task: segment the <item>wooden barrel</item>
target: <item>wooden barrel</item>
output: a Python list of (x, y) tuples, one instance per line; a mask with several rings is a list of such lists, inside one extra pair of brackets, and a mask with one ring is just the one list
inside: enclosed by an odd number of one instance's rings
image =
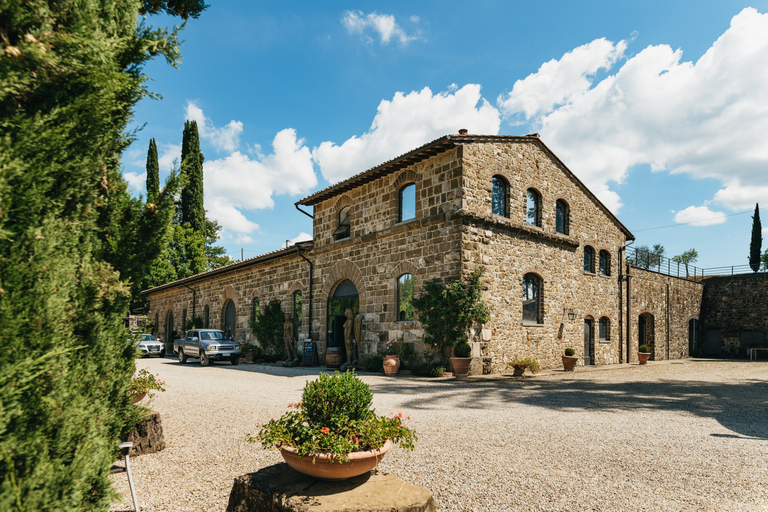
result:
[(339, 369), (343, 361), (343, 347), (328, 347), (326, 353), (325, 359), (326, 361), (326, 365), (328, 369)]

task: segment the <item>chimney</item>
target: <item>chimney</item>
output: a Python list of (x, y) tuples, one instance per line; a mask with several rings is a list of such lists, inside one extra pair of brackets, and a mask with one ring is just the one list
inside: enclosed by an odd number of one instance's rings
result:
[(468, 131), (467, 129), (459, 129), (458, 133), (460, 134), (458, 135), (467, 135)]

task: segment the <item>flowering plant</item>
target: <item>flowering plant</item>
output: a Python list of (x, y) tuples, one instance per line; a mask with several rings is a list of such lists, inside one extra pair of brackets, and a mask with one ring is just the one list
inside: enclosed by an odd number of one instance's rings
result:
[(383, 351), (383, 355), (398, 355), (398, 344), (391, 341), (388, 341)]
[(302, 396), (302, 401), (287, 407), (295, 409), (286, 413), (277, 420), (273, 419), (261, 426), (259, 433), (254, 437), (249, 434), (245, 437), (250, 442), (260, 442), (264, 448), (279, 448), (285, 445), (294, 448), (300, 457), (320, 453), (332, 455), (331, 459), (340, 462), (350, 461), (348, 454), (352, 452), (375, 450), (383, 447), (387, 439), (411, 451), (417, 438), (415, 432), (404, 425), (402, 413), (389, 417), (376, 415), (371, 407), (372, 395), (369, 387), (355, 376), (353, 371), (342, 373), (336, 372), (332, 375), (321, 374), (319, 378), (306, 384)]
[[(152, 390), (156, 390), (162, 392), (166, 391), (164, 388), (165, 382), (158, 379), (159, 374), (154, 375), (146, 369), (141, 369), (136, 376), (132, 378), (129, 394), (136, 396), (145, 394)], [(148, 398), (152, 398), (154, 394), (150, 393)]]
[(528, 369), (532, 374), (536, 374), (540, 371), (540, 367), (538, 362), (534, 359), (524, 359), (520, 360), (516, 358), (506, 364), (517, 369)]

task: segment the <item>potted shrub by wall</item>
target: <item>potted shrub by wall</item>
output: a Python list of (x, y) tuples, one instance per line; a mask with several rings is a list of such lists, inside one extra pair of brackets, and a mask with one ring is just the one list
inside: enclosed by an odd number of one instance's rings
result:
[(468, 372), (472, 361), (471, 352), (471, 347), (466, 341), (455, 345), (453, 349), (454, 357), (449, 358), (453, 367), (456, 380), (467, 380)]
[(390, 341), (387, 343), (383, 353), (384, 359), (382, 365), (386, 375), (395, 375), (398, 373), (400, 366), (400, 360), (398, 354), (398, 344)]
[[(474, 324), (483, 324), (489, 320), (491, 314), (481, 298), (482, 286), (482, 269), (477, 267), (466, 282), (459, 279), (446, 283), (436, 280), (430, 280), (424, 284), (421, 295), (412, 302), (425, 332), (424, 344), (434, 348), (443, 365), (447, 363), (453, 347), (468, 342), (468, 330)], [(453, 373), (458, 373), (455, 368)]]
[(352, 370), (341, 374), (337, 371), (333, 375), (321, 374), (317, 380), (308, 382), (304, 388), (301, 402), (287, 406), (296, 409), (286, 413), (277, 420), (273, 419), (264, 425), (256, 437), (247, 435), (248, 442), (260, 442), (264, 448), (279, 448), (286, 462), (297, 471), (324, 480), (345, 480), (372, 470), (394, 443), (412, 451), (417, 438), (415, 432), (404, 425), (402, 413), (388, 417), (376, 415), (371, 407), (372, 395), (370, 388), (356, 377)]
[(644, 344), (639, 346), (638, 353), (638, 360), (640, 365), (646, 365), (648, 360), (650, 356), (650, 349), (648, 345)]
[(539, 373), (540, 369), (538, 362), (534, 359), (527, 358), (521, 360), (516, 357), (513, 361), (506, 363), (513, 368), (513, 376), (523, 377), (525, 374), (526, 369), (533, 374)]
[(578, 361), (579, 357), (575, 355), (575, 350), (569, 347), (565, 349), (565, 353), (562, 357), (563, 367), (564, 365), (564, 371), (573, 371)]

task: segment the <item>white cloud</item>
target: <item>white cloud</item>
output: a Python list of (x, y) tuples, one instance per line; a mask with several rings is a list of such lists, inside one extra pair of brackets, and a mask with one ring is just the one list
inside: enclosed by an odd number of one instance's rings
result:
[[(382, 44), (387, 44), (394, 39), (401, 45), (405, 45), (414, 40), (419, 39), (419, 35), (410, 35), (405, 32), (402, 27), (397, 24), (394, 16), (385, 14), (373, 13), (366, 14), (358, 10), (353, 11), (345, 11), (341, 21), (349, 33), (362, 35), (370, 29), (374, 31), (378, 36)], [(418, 23), (420, 18), (413, 16), (409, 19), (414, 23)], [(366, 36), (366, 41), (370, 43), (374, 41), (370, 36)]]
[(146, 172), (140, 174), (133, 172), (124, 172), (123, 176), (127, 183), (138, 193), (144, 192), (145, 188), (146, 176)]
[(697, 226), (707, 226), (725, 223), (727, 219), (725, 214), (722, 212), (711, 211), (708, 207), (704, 206), (699, 207), (691, 206), (676, 213), (674, 218), (675, 222), (682, 224), (691, 224)]
[(294, 245), (298, 242), (309, 241), (313, 240), (313, 236), (305, 232), (300, 232), (295, 238), (288, 240), (284, 245), (283, 243), (283, 248)]
[(158, 144), (159, 148), (158, 162), (160, 170), (170, 172), (174, 166), (174, 163), (180, 163), (181, 153), (181, 144), (175, 145), (173, 144), (162, 143)]
[[(732, 210), (746, 209), (757, 201), (768, 203), (768, 148), (763, 135), (768, 132), (768, 69), (764, 62), (768, 53), (768, 16), (748, 7), (733, 18), (729, 28), (696, 63), (682, 61), (683, 50), (674, 50), (666, 45), (650, 46), (625, 61), (615, 73), (596, 83), (592, 73), (624, 54), (619, 42), (611, 48), (600, 39), (570, 52), (559, 61), (547, 63), (535, 74), (526, 78), (500, 105), (508, 119), (529, 115), (544, 140), (588, 186), (597, 192), (610, 193), (609, 182), (622, 182), (631, 166), (648, 163), (654, 171), (689, 174), (697, 178), (715, 178), (725, 186), (713, 197), (716, 202)], [(533, 88), (534, 83), (553, 84), (542, 93)], [(607, 205), (615, 210), (621, 205), (616, 195)]]
[(488, 134), (497, 134), (500, 126), (500, 113), (480, 95), (480, 85), (468, 84), (454, 92), (433, 94), (429, 88), (404, 94), (398, 91), (391, 101), (382, 99), (369, 131), (360, 136), (353, 136), (339, 146), (327, 140), (313, 150), (313, 156), (323, 175), (330, 182), (337, 182), (397, 156), (443, 135), (455, 133), (462, 128), (468, 129), (469, 133)]
[(243, 235), (252, 233), (258, 229), (258, 225), (248, 220), (240, 210), (254, 210), (274, 207), (272, 196), (276, 194), (298, 194), (308, 192), (318, 184), (312, 163), (311, 152), (296, 135), (294, 129), (285, 129), (277, 133), (273, 141), (273, 152), (256, 160), (237, 151), (221, 159), (204, 161), (205, 205), (210, 217), (219, 222), (223, 228)]
[(239, 147), (240, 139), (240, 135), (243, 130), (243, 124), (239, 121), (231, 120), (225, 127), (216, 127), (204, 114), (201, 108), (195, 103), (191, 101), (187, 103), (186, 112), (186, 118), (197, 122), (200, 137), (210, 143), (218, 151), (233, 152)]

